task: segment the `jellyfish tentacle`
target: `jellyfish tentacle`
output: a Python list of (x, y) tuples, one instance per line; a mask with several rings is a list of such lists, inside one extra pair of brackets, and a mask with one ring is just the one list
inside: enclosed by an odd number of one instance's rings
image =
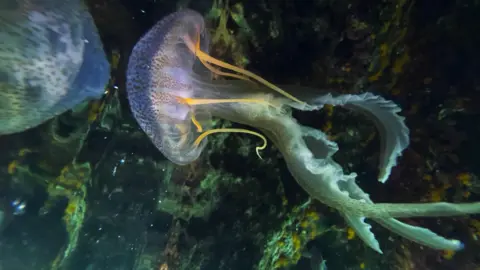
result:
[(198, 120), (196, 119), (195, 114), (193, 111), (191, 117), (192, 122), (195, 126), (197, 128), (197, 132), (203, 132), (203, 128)]
[(260, 151), (265, 149), (267, 145), (267, 141), (265, 136), (257, 132), (250, 130), (238, 128), (221, 128), (219, 129), (212, 129), (204, 132), (200, 135), (198, 137), (194, 142), (194, 145), (199, 145), (202, 140), (206, 137), (211, 134), (218, 133), (243, 133), (253, 135), (258, 137), (262, 139), (264, 143), (260, 146), (256, 146), (256, 153), (259, 158), (263, 160), (259, 152)]
[(199, 61), (204, 61), (224, 68), (230, 70), (237, 72), (255, 80), (256, 81), (281, 94), (289, 99), (301, 104), (306, 104), (306, 103), (298, 99), (275, 85), (271, 83), (259, 76), (247, 70), (240, 68), (217, 59), (213, 57), (202, 51), (199, 47), (199, 40), (194, 44), (190, 37), (186, 36), (184, 38), (185, 43), (190, 50), (201, 60)]
[[(268, 102), (264, 100), (258, 99), (201, 99), (183, 98), (179, 98), (181, 102), (183, 102), (191, 106), (194, 105), (201, 105), (221, 103), (254, 103), (267, 105), (271, 106), (276, 107), (275, 105)], [(263, 160), (259, 154), (259, 150), (263, 150), (267, 145), (266, 141), (265, 136), (260, 134), (260, 133), (245, 129), (213, 129), (203, 132), (197, 139), (194, 143), (198, 145), (201, 141), (205, 137), (210, 134), (221, 132), (225, 132), (244, 133), (254, 135), (259, 137), (264, 140), (264, 145), (256, 148), (256, 152), (258, 157)], [(196, 119), (193, 110), (191, 118), (193, 124), (197, 127), (197, 132), (202, 132), (203, 128), (200, 123)]]
[(248, 78), (248, 77), (237, 74), (226, 72), (220, 70), (214, 67), (207, 62), (202, 59), (199, 59), (202, 64), (213, 73), (214, 73), (220, 76), (236, 78), (242, 80), (248, 81), (254, 83), (256, 83)]
[[(186, 104), (192, 107), (196, 105), (207, 105), (211, 104), (230, 103), (254, 103), (261, 104), (274, 107), (280, 109), (279, 107), (275, 105), (264, 100), (258, 99), (205, 99), (201, 99), (185, 98), (177, 97), (177, 100), (182, 103)], [(191, 120), (196, 127), (198, 132), (202, 132), (203, 130), (202, 126), (201, 125), (196, 119), (193, 112), (192, 113)]]
[(236, 98), (228, 99), (210, 99), (188, 98), (184, 98), (178, 97), (179, 101), (189, 105), (191, 106), (198, 105), (206, 105), (224, 103), (255, 103), (269, 106), (277, 108), (279, 108), (280, 107), (276, 105), (267, 101), (260, 99), (249, 98), (245, 98), (235, 99)]
[[(214, 67), (207, 62), (201, 58), (199, 58), (200, 62), (208, 69), (213, 73), (218, 74), (216, 75), (222, 76), (240, 79), (254, 83), (255, 82), (251, 81), (248, 77), (242, 75), (226, 72), (221, 71), (221, 70)], [(197, 41), (195, 44), (195, 52), (200, 51), (200, 33), (198, 28), (197, 31)], [(186, 35), (183, 39), (187, 39)]]

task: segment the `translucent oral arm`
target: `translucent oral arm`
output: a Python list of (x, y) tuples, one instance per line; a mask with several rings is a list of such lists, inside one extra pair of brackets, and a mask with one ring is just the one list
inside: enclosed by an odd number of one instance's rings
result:
[[(200, 105), (216, 104), (225, 103), (253, 103), (262, 104), (268, 106), (276, 107), (275, 105), (264, 100), (258, 99), (200, 99), (188, 98), (184, 98), (176, 97), (178, 98), (176, 99), (182, 103), (187, 104), (191, 106)], [(191, 119), (193, 123), (197, 128), (198, 133), (199, 132), (203, 132), (203, 128), (199, 122), (197, 121), (194, 113), (192, 113)]]

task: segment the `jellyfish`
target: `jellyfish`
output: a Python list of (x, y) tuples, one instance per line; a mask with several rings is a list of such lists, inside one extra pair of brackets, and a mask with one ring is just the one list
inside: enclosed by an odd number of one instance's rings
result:
[[(374, 203), (355, 181), (356, 173), (345, 174), (341, 166), (331, 157), (339, 149), (336, 143), (330, 140), (319, 130), (301, 125), (292, 115), (292, 110), (309, 111), (320, 110), (326, 103), (362, 112), (369, 116), (378, 127), (381, 138), (381, 153), (378, 180), (385, 183), (397, 159), (409, 143), (409, 131), (404, 122), (404, 118), (398, 115), (400, 108), (395, 103), (368, 92), (356, 95), (327, 93), (320, 94), (319, 90), (296, 86), (278, 87), (255, 74), (212, 57), (208, 54), (209, 40), (203, 17), (197, 12), (190, 10), (182, 10), (167, 16), (154, 25), (134, 46), (127, 68), (127, 94), (132, 113), (141, 128), (166, 158), (178, 165), (188, 164), (196, 160), (208, 145), (208, 136), (222, 132), (246, 133), (258, 137), (263, 143), (255, 149), (258, 155), (267, 145), (267, 138), (275, 144), (281, 153), (291, 174), (300, 186), (313, 198), (339, 211), (361, 239), (370, 247), (382, 254), (379, 244), (365, 219), (369, 218), (393, 232), (418, 243), (436, 249), (458, 250), (464, 246), (459, 240), (444, 238), (427, 229), (400, 222), (397, 218), (428, 216), (453, 216), (480, 213), (480, 202), (456, 204), (444, 202), (434, 203)], [(258, 131), (236, 128), (215, 129), (212, 125), (212, 116), (253, 127)], [(214, 80), (212, 74), (225, 76), (226, 80)]]
[(109, 65), (93, 20), (82, 0), (19, 0), (15, 1), (3, 1), (0, 5), (0, 77), (0, 135), (20, 132), (36, 126), (90, 99), (99, 99), (103, 94), (109, 79)]

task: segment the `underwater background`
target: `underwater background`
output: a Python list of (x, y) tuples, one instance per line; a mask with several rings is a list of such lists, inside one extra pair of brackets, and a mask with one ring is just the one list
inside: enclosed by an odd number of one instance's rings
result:
[[(20, 133), (0, 136), (0, 270), (64, 269), (68, 270), (179, 269), (239, 269), (332, 269), (405, 270), (480, 269), (480, 220), (478, 215), (453, 217), (401, 219), (407, 223), (428, 228), (444, 236), (464, 241), (465, 249), (456, 252), (430, 249), (400, 237), (373, 223), (372, 229), (382, 246), (383, 254), (379, 254), (365, 245), (336, 211), (309, 197), (290, 174), (279, 151), (271, 144), (262, 153), (262, 160), (254, 153), (258, 138), (240, 134), (217, 134), (209, 136), (209, 143), (199, 160), (186, 166), (176, 166), (161, 154), (133, 118), (126, 96), (125, 73), (132, 47), (155, 23), (176, 10), (190, 8), (204, 15), (211, 38), (210, 55), (249, 70), (279, 85), (302, 85), (343, 94), (355, 94), (365, 89), (398, 103), (410, 132), (410, 142), (385, 184), (376, 182), (380, 140), (374, 124), (363, 115), (338, 107), (327, 106), (319, 112), (294, 112), (300, 123), (322, 130), (341, 147), (333, 158), (348, 172), (357, 172), (359, 184), (375, 202), (480, 202), (480, 164), (478, 160), (480, 129), (480, 36), (480, 0), (439, 1), (413, 0), (291, 0), (87, 0), (87, 5), (96, 25), (110, 64), (111, 76), (104, 96), (60, 115), (39, 126)], [(215, 126), (225, 128), (242, 126), (225, 120), (216, 120)]]

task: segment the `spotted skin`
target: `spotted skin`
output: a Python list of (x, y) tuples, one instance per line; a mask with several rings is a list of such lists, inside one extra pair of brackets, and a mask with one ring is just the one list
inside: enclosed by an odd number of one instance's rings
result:
[(81, 0), (6, 0), (0, 3), (0, 67), (0, 135), (20, 132), (36, 126), (74, 107), (84, 101), (101, 97), (104, 92), (104, 87), (108, 83), (110, 71), (108, 62), (92, 18)]

